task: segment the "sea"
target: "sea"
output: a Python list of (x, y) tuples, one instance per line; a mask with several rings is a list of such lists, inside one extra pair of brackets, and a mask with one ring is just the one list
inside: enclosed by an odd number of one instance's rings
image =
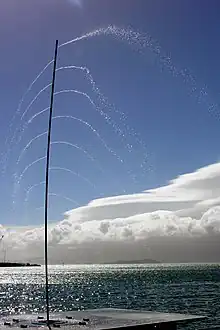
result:
[[(136, 265), (58, 265), (49, 267), (49, 284), (50, 306), (51, 311), (56, 312), (60, 311), (81, 310), (93, 308), (119, 308), (138, 309), (162, 312), (173, 312), (186, 313), (207, 316), (204, 320), (182, 325), (178, 329), (220, 329), (220, 264), (154, 264)], [(45, 311), (45, 284), (44, 267), (28, 268), (0, 268), (0, 315), (15, 314), (36, 313)]]

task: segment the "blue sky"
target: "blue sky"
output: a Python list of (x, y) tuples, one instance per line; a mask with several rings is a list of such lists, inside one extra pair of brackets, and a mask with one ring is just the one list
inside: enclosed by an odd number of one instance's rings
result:
[[(81, 123), (68, 119), (57, 119), (53, 121), (53, 142), (58, 141), (68, 142), (80, 146), (92, 156), (95, 160), (88, 159), (83, 152), (65, 144), (52, 144), (51, 166), (66, 168), (78, 173), (84, 180), (69, 172), (55, 170), (51, 171), (50, 190), (52, 195), (50, 199), (50, 220), (60, 219), (65, 211), (74, 207), (73, 201), (77, 201), (79, 205), (83, 205), (94, 198), (136, 192), (163, 185), (176, 176), (215, 162), (219, 160), (219, 76), (218, 72), (220, 47), (218, 43), (219, 29), (219, 1), (170, 1), (122, 0), (118, 3), (108, 0), (85, 0), (80, 1), (56, 0), (21, 1), (9, 0), (0, 3), (0, 31), (1, 43), (0, 64), (1, 114), (0, 127), (1, 151), (4, 155), (9, 149), (3, 142), (8, 135), (9, 125), (21, 98), (32, 81), (53, 56), (55, 39), (59, 39), (59, 44), (99, 28), (105, 28), (110, 24), (123, 28), (141, 32), (140, 43), (146, 35), (151, 35), (154, 45), (160, 45), (160, 54), (155, 56), (154, 47), (140, 47), (134, 43), (121, 41), (108, 35), (97, 36), (60, 48), (58, 67), (69, 65), (82, 66), (88, 68), (103, 95), (108, 98), (109, 106), (100, 102), (81, 70), (62, 70), (57, 73), (56, 91), (67, 89), (76, 89), (88, 94), (94, 101), (99, 110), (105, 111), (111, 118), (110, 125), (94, 108), (85, 97), (71, 93), (60, 94), (55, 97), (54, 116), (74, 116), (88, 122), (100, 135), (112, 152), (107, 151), (102, 141), (87, 127)], [(24, 146), (35, 136), (46, 131), (48, 116), (44, 113), (32, 122), (25, 131), (20, 142), (13, 145), (8, 159), (6, 171), (0, 178), (0, 194), (1, 224), (34, 224), (42, 222), (43, 184), (32, 189), (26, 208), (24, 202), (26, 189), (44, 180), (44, 161), (37, 163), (26, 172), (15, 197), (13, 197), (13, 176), (16, 172), (20, 175), (26, 166), (45, 154), (45, 136), (35, 141), (16, 166), (17, 160)], [(34, 115), (49, 105), (49, 88), (30, 108), (23, 121), (17, 115), (10, 134)], [(40, 90), (51, 81), (51, 65), (36, 83), (22, 105), (21, 114)], [(160, 64), (162, 56), (171, 56), (173, 66)], [(115, 127), (123, 130), (124, 137), (116, 132)], [(137, 133), (139, 137), (140, 143), (133, 136)], [(69, 200), (53, 194), (66, 196)]]

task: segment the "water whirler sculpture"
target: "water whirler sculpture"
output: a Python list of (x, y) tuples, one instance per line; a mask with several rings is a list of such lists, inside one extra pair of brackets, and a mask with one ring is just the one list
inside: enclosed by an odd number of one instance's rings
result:
[(4, 317), (1, 319), (3, 327), (27, 328), (47, 326), (48, 328), (52, 327), (64, 327), (81, 329), (81, 327), (85, 327), (88, 329), (118, 329), (122, 327), (127, 328), (133, 327), (155, 329), (176, 329), (176, 322), (185, 321), (196, 319), (201, 317), (185, 315), (138, 311), (111, 309), (90, 310), (79, 312), (60, 313), (54, 314), (50, 313), (49, 300), (48, 264), (48, 208), (49, 186), (50, 153), (52, 117), (55, 83), (58, 46), (58, 41), (56, 41), (53, 71), (53, 75), (51, 87), (51, 98), (49, 115), (47, 137), (47, 150), (46, 157), (45, 180), (45, 191), (44, 220), (45, 240), (44, 244), (45, 254), (45, 285), (46, 307), (46, 315), (31, 316), (18, 318), (12, 317)]

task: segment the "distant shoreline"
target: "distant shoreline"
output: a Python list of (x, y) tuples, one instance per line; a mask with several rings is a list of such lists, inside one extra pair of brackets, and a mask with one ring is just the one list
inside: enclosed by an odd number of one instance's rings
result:
[(155, 260), (149, 259), (144, 259), (142, 260), (130, 260), (132, 261), (126, 260), (121, 260), (109, 262), (105, 262), (97, 263), (90, 262), (84, 263), (76, 262), (72, 264), (71, 263), (67, 263), (51, 264), (52, 265), (87, 265), (124, 265), (141, 264), (161, 264), (161, 262)]
[(41, 267), (41, 265), (39, 264), (24, 263), (14, 262), (0, 262), (0, 267)]
[(67, 263), (62, 264), (60, 263), (58, 264), (54, 263), (49, 265), (54, 266), (100, 266), (105, 266), (110, 265), (108, 266), (121, 265), (148, 265), (146, 264), (153, 265), (162, 265), (160, 266), (167, 265), (173, 265), (171, 266), (180, 265), (220, 265), (220, 262), (165, 262), (153, 260), (149, 262), (141, 260), (136, 260), (134, 261), (117, 261), (113, 262), (97, 263), (88, 263), (90, 262), (84, 263), (79, 263), (81, 262), (73, 263)]
[(112, 262), (104, 263), (102, 264), (122, 264), (120, 265), (127, 264), (160, 264), (160, 262), (156, 260), (150, 259), (144, 259), (142, 260), (129, 260), (131, 261), (125, 260), (121, 260)]

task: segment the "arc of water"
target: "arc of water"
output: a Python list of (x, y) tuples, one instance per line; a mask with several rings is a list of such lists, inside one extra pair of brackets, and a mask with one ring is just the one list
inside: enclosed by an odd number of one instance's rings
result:
[[(49, 193), (49, 196), (62, 198), (70, 202), (75, 204), (75, 205), (79, 207), (80, 205), (81, 204), (77, 201), (72, 199), (72, 198), (65, 196), (61, 194), (57, 194), (52, 192), (53, 193)], [(35, 208), (36, 211), (44, 210), (44, 206), (40, 206), (40, 207)]]
[[(55, 93), (54, 95), (58, 95), (64, 93), (75, 93), (83, 96), (87, 98), (96, 111), (98, 111), (103, 117), (104, 115), (105, 120), (112, 125), (115, 130), (118, 134), (124, 138), (125, 136), (125, 134), (122, 129), (119, 128), (111, 118), (109, 115), (108, 115), (102, 110), (96, 107), (95, 103), (94, 102), (88, 94), (84, 92), (78, 90), (70, 89), (64, 89), (66, 90), (62, 90)], [(130, 145), (128, 144), (127, 143), (127, 148), (130, 149)]]
[(78, 41), (85, 39), (89, 37), (97, 36), (102, 35), (110, 35), (120, 40), (126, 41), (127, 43), (131, 45), (135, 43), (140, 46), (144, 47), (148, 46), (152, 52), (153, 52), (159, 56), (161, 52), (161, 48), (150, 35), (145, 33), (144, 35), (141, 33), (137, 31), (137, 32), (131, 29), (120, 28), (114, 25), (110, 25), (106, 27), (98, 29), (82, 36), (75, 38), (63, 43), (58, 47), (60, 48), (75, 43)]
[(109, 27), (99, 29), (88, 34), (65, 42), (59, 46), (60, 48), (65, 46), (87, 38), (93, 36), (97, 36), (102, 34), (107, 35), (111, 35), (117, 38), (126, 41), (129, 45), (135, 44), (143, 49), (147, 47), (154, 54), (159, 58), (160, 63), (170, 71), (173, 76), (180, 76), (184, 82), (189, 84), (192, 92), (195, 96), (198, 102), (204, 102), (207, 107), (208, 107), (208, 111), (215, 111), (219, 108), (217, 103), (211, 101), (206, 90), (203, 87), (202, 89), (197, 87), (196, 79), (193, 76), (188, 70), (182, 69), (178, 69), (174, 64), (170, 55), (165, 54), (162, 50), (162, 48), (155, 39), (153, 39), (150, 35), (145, 33), (144, 35), (140, 32), (133, 31), (132, 29), (128, 29), (120, 28), (114, 25), (107, 26)]
[[(88, 34), (70, 41), (59, 46), (61, 47), (79, 40), (85, 39), (85, 38), (97, 35), (104, 34), (111, 34), (116, 35), (116, 36), (121, 38), (122, 37), (126, 39), (132, 35), (134, 39), (138, 39), (139, 36), (140, 38), (140, 34), (129, 31), (122, 29), (118, 29), (118, 28), (114, 26), (110, 26), (104, 29), (100, 29), (89, 33)], [(90, 80), (94, 90), (97, 92), (98, 90), (95, 86), (94, 81), (87, 68), (84, 67), (68, 66), (75, 69), (80, 69), (85, 71), (86, 72), (89, 79)], [(122, 136), (124, 136), (124, 135), (121, 131), (116, 125), (113, 125), (117, 132)], [(26, 110), (24, 112), (21, 119), (23, 119), (24, 116), (29, 109), (32, 104), (30, 104)], [(110, 117), (105, 114), (105, 118), (107, 121), (111, 121)], [(61, 70), (68, 67), (60, 67), (62, 68), (58, 68), (58, 70)], [(100, 111), (101, 114), (104, 114), (104, 111)], [(130, 148), (129, 144), (127, 146)], [(38, 96), (37, 94), (36, 99)], [(38, 79), (38, 78), (39, 77), (35, 78)], [(48, 86), (44, 87), (47, 88), (47, 87)]]
[(24, 198), (25, 203), (27, 203), (29, 198), (29, 196), (32, 190), (37, 187), (43, 185), (45, 185), (45, 181), (41, 181), (41, 182), (34, 184), (29, 187), (28, 188), (25, 192), (25, 200)]
[[(43, 136), (46, 136), (47, 134), (47, 132), (44, 132), (40, 134), (31, 139), (27, 144), (22, 150), (16, 162), (17, 167), (18, 166), (21, 160), (25, 153), (33, 143), (35, 141)], [(14, 178), (16, 181), (18, 177), (18, 173), (16, 170), (15, 172)], [(14, 186), (14, 192), (16, 191), (15, 187), (19, 185), (17, 180), (17, 184), (15, 181)]]
[(44, 157), (41, 157), (35, 160), (26, 166), (25, 168), (18, 177), (19, 178), (15, 178), (17, 179), (16, 185), (19, 186), (26, 172), (33, 166), (41, 161), (46, 159), (46, 156), (42, 156)]
[[(161, 55), (161, 47), (155, 41), (151, 36), (147, 35), (143, 36), (140, 32), (136, 32), (130, 29), (121, 29), (111, 24), (109, 27), (103, 28), (98, 29), (81, 36), (68, 41), (61, 44), (59, 47), (60, 48), (65, 46), (76, 42), (82, 40), (92, 37), (102, 35), (112, 35), (122, 40), (126, 40), (129, 44), (135, 43), (144, 47), (148, 46), (151, 51), (158, 56), (160, 56), (161, 63), (165, 65), (170, 68), (171, 72), (175, 73), (178, 71), (178, 74), (182, 76), (188, 82), (194, 86), (192, 87), (193, 91), (197, 91), (196, 85), (195, 78), (190, 74), (185, 71), (187, 70), (180, 69), (182, 70), (177, 70), (173, 64), (170, 56)], [(21, 107), (25, 98), (36, 82), (42, 75), (49, 65), (53, 63), (53, 59), (52, 61), (48, 62), (41, 72), (37, 76), (32, 82), (26, 91), (23, 95), (15, 114), (14, 117), (19, 113), (20, 113)], [(207, 104), (209, 110), (212, 111), (217, 109), (218, 105), (214, 104)], [(204, 102), (204, 95), (207, 96), (207, 93), (201, 92), (199, 94), (200, 100), (202, 94), (202, 99)], [(13, 118), (11, 123), (9, 127), (13, 126), (14, 118)], [(3, 161), (4, 163), (4, 157), (2, 157)], [(208, 101), (205, 103), (209, 103)]]
[[(92, 125), (85, 121), (81, 119), (74, 116), (68, 115), (58, 115), (60, 116), (55, 116), (54, 115), (53, 120), (58, 119), (72, 119), (77, 121), (81, 123), (90, 128), (91, 131), (97, 136), (108, 152), (109, 152), (115, 156), (120, 163), (124, 163), (124, 161), (113, 149), (109, 147), (105, 141), (101, 136), (99, 133)], [(22, 157), (24, 153), (31, 144), (37, 139), (46, 134), (46, 132), (40, 134), (34, 138), (26, 145), (24, 149), (20, 155), (18, 160), (17, 163), (18, 164)], [(39, 115), (49, 110), (49, 108), (47, 107), (31, 117), (27, 124), (29, 124)], [(129, 171), (128, 174), (130, 174)]]
[[(40, 182), (29, 187), (26, 191), (25, 201), (26, 217), (27, 215), (27, 205), (29, 198), (29, 196), (32, 190), (37, 187), (41, 185), (45, 185), (45, 181), (41, 181), (43, 182)], [(50, 194), (49, 192), (49, 196), (52, 196), (62, 198), (73, 203), (77, 206), (81, 206), (80, 205), (76, 200), (71, 199), (71, 198), (64, 195), (51, 192)], [(44, 206), (42, 206), (37, 208), (35, 209), (37, 210), (44, 209)]]
[(39, 112), (33, 115), (28, 121), (28, 122), (23, 125), (21, 130), (20, 133), (19, 137), (17, 139), (16, 144), (18, 144), (20, 142), (25, 131), (35, 118), (40, 115), (48, 111), (49, 109), (49, 107), (47, 107), (45, 108)]
[(44, 210), (44, 206), (40, 206), (40, 207), (35, 208), (36, 211)]
[(28, 203), (30, 195), (30, 194), (34, 188), (39, 187), (37, 186), (45, 185), (45, 181), (41, 181), (41, 182), (34, 184), (28, 187), (25, 192), (24, 203), (26, 218), (27, 218), (28, 211), (27, 208)]
[[(96, 84), (94, 79), (92, 75), (91, 76), (90, 71), (87, 67), (71, 65), (69, 65), (67, 66), (60, 67), (56, 70), (58, 71), (72, 69), (77, 70), (81, 70), (85, 72), (87, 80), (89, 81), (92, 87), (93, 92), (97, 94), (99, 99), (102, 104), (110, 110), (112, 109), (112, 104), (111, 107), (106, 97), (102, 94), (100, 90)], [(124, 112), (120, 111), (115, 108), (114, 107), (114, 112), (119, 113), (119, 114), (124, 122), (127, 118), (127, 117)], [(126, 126), (126, 130), (127, 128), (128, 132), (132, 131), (132, 127), (131, 129), (127, 124)], [(139, 140), (138, 142), (140, 142)], [(143, 142), (142, 143), (143, 145)]]
[(24, 147), (19, 156), (16, 163), (18, 165), (22, 158), (24, 154), (27, 150), (33, 143), (35, 141), (43, 136), (47, 135), (47, 132), (42, 132), (44, 133), (41, 133), (36, 136), (29, 141), (28, 144)]
[[(83, 152), (87, 157), (88, 158), (92, 161), (98, 163), (97, 160), (95, 160), (93, 156), (86, 151), (86, 150), (79, 146), (75, 144), (65, 141), (55, 141), (51, 142), (51, 145), (57, 145), (55, 144), (66, 145), (72, 147)], [(102, 168), (101, 168), (99, 164), (98, 166), (99, 170), (103, 172), (104, 172)]]
[[(88, 78), (92, 85), (93, 90), (100, 95), (101, 95), (101, 93), (95, 83), (92, 77), (89, 72), (89, 69), (85, 67), (72, 65), (70, 66), (64, 66), (56, 69), (56, 71), (59, 71), (67, 69), (72, 69), (84, 71), (86, 72), (86, 77)], [(38, 116), (49, 110), (49, 107), (46, 108), (35, 114), (29, 119), (27, 124), (23, 125), (19, 138), (17, 139), (17, 143), (19, 143), (24, 132), (24, 131), (31, 122)], [(28, 108), (29, 109), (31, 105), (32, 105), (34, 101), (32, 99), (32, 104), (29, 105)], [(48, 86), (47, 86), (42, 89), (45, 90)], [(41, 95), (42, 91), (41, 90), (38, 94), (40, 93)], [(25, 112), (24, 112), (22, 116), (25, 115)], [(38, 97), (37, 95), (36, 98)]]
[[(97, 131), (97, 130), (92, 127), (89, 123), (79, 118), (72, 116), (57, 116), (53, 117), (53, 119), (65, 118), (63, 119), (68, 118), (78, 121), (82, 123), (91, 129), (93, 133), (97, 134), (96, 135), (101, 141), (107, 150), (115, 156), (116, 156), (118, 160), (122, 163), (123, 163), (123, 160), (109, 147), (108, 146), (104, 140)], [(27, 149), (31, 146), (33, 142), (45, 135), (48, 133), (46, 132), (44, 132), (31, 139), (29, 142), (24, 148), (19, 156), (18, 160), (17, 161), (17, 165), (18, 165)], [(47, 107), (45, 110), (44, 108), (43, 112), (48, 110)], [(87, 182), (91, 184), (92, 183), (87, 180)], [(35, 116), (32, 117), (36, 117), (36, 114)], [(40, 112), (41, 114), (42, 112), (42, 111)], [(73, 175), (73, 172), (72, 173)]]
[[(60, 116), (55, 116), (52, 118), (53, 120), (58, 119), (63, 119), (67, 118), (75, 120), (85, 125), (91, 129), (93, 133), (95, 133), (106, 149), (111, 153), (122, 163), (124, 163), (123, 159), (118, 155), (109, 147), (105, 141), (101, 136), (97, 130), (93, 128), (93, 126), (87, 122), (79, 118), (69, 115), (58, 115)], [(28, 125), (38, 116), (45, 112), (49, 111), (49, 107), (48, 107), (44, 109), (32, 116), (28, 122)], [(80, 92), (78, 93), (82, 93), (84, 92)], [(59, 93), (61, 92), (56, 92)], [(42, 135), (44, 134), (43, 132)], [(38, 138), (37, 136), (36, 139)]]
[[(25, 115), (26, 115), (33, 104), (39, 97), (43, 92), (51, 86), (51, 83), (47, 85), (42, 88), (38, 93), (32, 100), (26, 108), (23, 113), (21, 117), (21, 121), (22, 121)], [(15, 131), (11, 141), (11, 143), (13, 143), (16, 137), (19, 130), (19, 126)]]
[(78, 177), (79, 178), (83, 180), (88, 184), (94, 188), (95, 190), (96, 188), (96, 186), (88, 179), (84, 176), (83, 176), (76, 172), (68, 168), (62, 167), (50, 167), (50, 169), (48, 170), (53, 171), (64, 171)]
[[(90, 70), (86, 67), (80, 67), (80, 69), (84, 70), (86, 72), (86, 76), (90, 83), (91, 83), (92, 89), (98, 96), (101, 103), (111, 111), (112, 107), (114, 108), (114, 112), (119, 114), (121, 117), (121, 119), (126, 130), (129, 134), (130, 136), (132, 133), (132, 138), (134, 138), (136, 142), (144, 148), (145, 152), (145, 158), (141, 165), (142, 168), (143, 166), (146, 161), (146, 158), (148, 161), (148, 153), (147, 148), (145, 144), (141, 139), (138, 133), (137, 133), (131, 126), (124, 122), (128, 119), (124, 112), (120, 111), (111, 105), (106, 97), (102, 94), (100, 90), (97, 86), (92, 75), (90, 74)], [(74, 66), (69, 66), (58, 68), (61, 70), (70, 69), (74, 68)], [(128, 144), (126, 146), (129, 152), (132, 152), (132, 148), (133, 147)], [(120, 136), (124, 137), (122, 134)]]
[[(5, 154), (5, 156), (3, 162), (5, 162), (6, 164), (9, 155), (11, 151), (11, 147), (10, 147), (13, 142), (14, 144), (16, 137), (17, 139), (17, 140), (16, 144), (20, 142), (22, 136), (25, 129), (27, 125), (25, 124), (24, 124), (21, 129), (21, 131), (20, 128), (20, 126), (17, 126), (11, 139), (9, 143), (8, 149), (7, 150)], [(21, 117), (20, 121), (22, 121), (24, 117), (27, 113), (33, 104), (44, 91), (51, 86), (51, 83), (41, 89), (38, 93), (32, 100), (24, 111)], [(19, 133), (19, 130), (20, 132), (19, 136), (17, 138), (17, 134)]]
[[(94, 188), (95, 188), (95, 186), (90, 180), (76, 172), (73, 171), (73, 170), (63, 167), (50, 167), (49, 170), (52, 171), (65, 171), (74, 175), (85, 181), (88, 184)], [(25, 196), (24, 200), (26, 204), (28, 202), (29, 196), (33, 189), (34, 189), (39, 186), (44, 185), (45, 185), (45, 181), (41, 181), (41, 182), (34, 184), (28, 187), (25, 192)]]
[(46, 65), (36, 77), (31, 83), (28, 88), (23, 95), (16, 112), (14, 116), (16, 116), (16, 113), (19, 113), (21, 109), (21, 107), (27, 95), (31, 90), (33, 86), (46, 70), (54, 61), (54, 59), (52, 60), (46, 64)]
[[(86, 67), (81, 66), (69, 65), (70, 66), (65, 66), (57, 68), (56, 71), (60, 71), (62, 70), (69, 69), (80, 70), (86, 72), (86, 76), (87, 78), (90, 82), (92, 86), (93, 91), (98, 95), (101, 102), (105, 104), (105, 106), (109, 106), (107, 100), (96, 85), (96, 84), (91, 74), (90, 75), (90, 70)], [(111, 149), (107, 144), (101, 137), (99, 133), (91, 127), (88, 123), (77, 118), (72, 116), (67, 117), (70, 118), (80, 121), (90, 127), (93, 131), (99, 138), (107, 150), (111, 153), (122, 163), (124, 163), (124, 160)], [(127, 125), (124, 124), (126, 129), (130, 133), (132, 131), (132, 134), (137, 142), (144, 147), (146, 152), (146, 147), (144, 144), (137, 135), (137, 133), (132, 130), (132, 128)], [(31, 123), (34, 118), (48, 110), (48, 108), (47, 108), (35, 114), (29, 121), (28, 124)], [(126, 118), (125, 114), (115, 109), (114, 108), (114, 112), (118, 112), (122, 117), (124, 121)], [(127, 143), (127, 146), (129, 152), (131, 152), (133, 147), (128, 144)], [(141, 168), (143, 168), (143, 165), (148, 157), (148, 154), (145, 158), (144, 162), (141, 164)], [(133, 177), (130, 170), (128, 169), (127, 169), (129, 176)], [(57, 116), (53, 118), (61, 118), (65, 118), (65, 116)], [(117, 130), (120, 134), (120, 130), (118, 127)], [(122, 136), (122, 132), (120, 135)]]
[(31, 83), (23, 95), (20, 101), (13, 117), (12, 118), (11, 122), (9, 126), (9, 131), (7, 139), (6, 137), (5, 145), (7, 145), (9, 138), (10, 132), (12, 128), (14, 121), (17, 115), (20, 113), (22, 105), (26, 97), (31, 90), (34, 85), (37, 81), (42, 75), (46, 70), (54, 61), (54, 60), (49, 61), (46, 65), (40, 72), (36, 77)]
[[(75, 172), (72, 170), (68, 168), (62, 167), (50, 167), (49, 170), (52, 171), (64, 171), (73, 175), (76, 176), (84, 181), (95, 189), (96, 189), (96, 187), (89, 179), (84, 176), (80, 175), (79, 173)], [(30, 194), (33, 190), (34, 189), (42, 185), (45, 185), (45, 181), (41, 181), (28, 187), (25, 192), (24, 202), (26, 211), (27, 214), (27, 205), (29, 200)]]
[(71, 65), (67, 66), (63, 66), (56, 69), (56, 72), (67, 69), (74, 69), (84, 71), (88, 73), (89, 73), (89, 69), (86, 67), (80, 66)]
[(123, 159), (113, 150), (109, 147), (105, 141), (101, 136), (97, 130), (90, 124), (88, 122), (74, 116), (68, 115), (58, 115), (60, 116), (55, 116), (54, 115), (53, 120), (58, 119), (72, 119), (81, 123), (88, 127), (98, 138), (102, 143), (106, 149), (106, 150), (112, 154), (122, 163), (124, 163)]
[[(25, 97), (29, 92), (32, 88), (35, 83), (45, 71), (48, 67), (49, 65), (53, 63), (53, 59), (52, 61), (50, 61), (38, 75), (31, 84), (24, 94), (21, 101), (20, 102), (17, 110), (16, 113), (12, 119), (12, 123), (14, 121), (14, 117), (20, 112), (21, 106), (23, 104)], [(38, 93), (32, 100), (24, 111), (21, 117), (21, 121), (22, 120), (33, 104), (41, 94), (44, 91), (51, 86), (51, 83), (41, 89)], [(34, 118), (48, 110), (49, 110), (49, 107), (48, 107), (43, 110), (32, 116), (30, 120), (28, 120), (28, 124), (25, 125), (23, 125), (19, 138), (17, 139), (17, 143), (19, 143), (26, 127), (31, 123)], [(19, 128), (17, 128), (14, 133), (10, 142), (10, 144), (14, 142), (15, 139), (18, 132)], [(88, 74), (87, 68), (80, 67), (76, 66), (71, 66), (72, 69), (86, 70)], [(56, 70), (56, 71), (60, 71), (61, 70), (66, 69), (66, 67), (62, 67), (57, 69)], [(5, 143), (6, 145), (8, 141), (7, 138)], [(6, 160), (7, 158), (9, 152), (6, 155)]]
[(13, 186), (13, 199), (12, 203), (15, 204), (15, 199), (19, 188), (22, 180), (26, 172), (33, 166), (41, 161), (46, 159), (46, 156), (42, 157), (41, 157), (32, 162), (26, 166), (24, 170), (20, 173), (20, 175), (15, 174), (15, 182)]
[(68, 201), (73, 202), (76, 206), (80, 206), (80, 205), (77, 201), (70, 198), (61, 194), (53, 193), (49, 193), (49, 196), (52, 196), (62, 198)]
[[(18, 105), (18, 107), (13, 117), (10, 125), (9, 126), (9, 134), (14, 122), (15, 119), (18, 114), (20, 113), (22, 105), (26, 97), (31, 90), (34, 85), (43, 74), (46, 70), (54, 61), (54, 59), (50, 61), (49, 61), (36, 77), (31, 83), (23, 95)], [(75, 41), (84, 39), (95, 36), (101, 33), (101, 29), (99, 29), (92, 32), (90, 32), (80, 37), (76, 38), (76, 40)], [(6, 140), (5, 144), (7, 145), (9, 139), (9, 135), (8, 134), (8, 138), (6, 138)], [(59, 46), (59, 48), (64, 46), (64, 44), (63, 44)], [(11, 144), (14, 139), (13, 137), (12, 139)], [(24, 117), (24, 114), (21, 116)], [(26, 108), (25, 112), (27, 110)]]
[[(43, 74), (46, 70), (54, 61), (54, 59), (50, 60), (35, 78), (31, 83), (23, 95), (19, 103), (16, 111), (9, 126), (9, 130), (8, 137), (6, 140), (5, 144), (7, 145), (9, 139), (10, 131), (11, 130), (15, 119), (18, 114), (20, 113), (22, 105), (26, 97), (31, 90), (34, 85)], [(88, 33), (80, 37), (76, 38), (77, 40), (74, 41), (81, 40), (98, 35), (101, 33), (102, 33), (100, 28), (96, 30)], [(64, 44), (62, 45), (60, 45), (59, 48), (64, 46)]]
[[(122, 129), (119, 128), (111, 118), (109, 115), (108, 115), (102, 110), (96, 107), (95, 103), (87, 93), (78, 90), (70, 89), (64, 89), (66, 90), (62, 90), (55, 93), (54, 95), (58, 95), (64, 93), (75, 93), (87, 98), (96, 111), (98, 111), (105, 119), (109, 124), (111, 124), (117, 133), (124, 138), (125, 136), (125, 134)], [(132, 174), (130, 170), (127, 170), (132, 179), (137, 184), (135, 176)], [(116, 153), (115, 155), (120, 162), (123, 163), (123, 161)], [(126, 145), (129, 150), (131, 148), (129, 144), (127, 143)]]
[[(62, 93), (66, 93), (73, 92), (77, 94), (81, 95), (87, 98), (93, 106), (97, 112), (98, 111), (107, 120), (105, 121), (111, 122), (111, 118), (103, 111), (98, 109), (95, 104), (94, 102), (88, 94), (77, 90), (61, 90), (61, 91), (54, 93), (54, 95), (58, 95)], [(21, 121), (22, 120), (32, 105), (39, 96), (44, 91), (49, 87), (52, 85), (50, 83), (40, 90), (40, 91), (29, 104), (28, 106), (23, 113), (21, 117)], [(35, 114), (29, 119), (28, 124), (25, 124), (22, 128), (20, 135), (17, 140), (20, 142), (22, 136), (24, 132), (24, 131), (27, 127), (32, 121), (35, 118), (39, 115), (47, 111), (48, 107), (41, 111), (36, 114)], [(102, 141), (111, 153), (115, 155), (120, 162), (124, 161), (111, 149), (107, 146), (106, 142), (102, 139)], [(19, 127), (15, 132), (13, 137), (12, 139), (12, 143), (15, 138), (19, 129)], [(112, 124), (116, 131), (120, 131), (117, 126), (116, 124)], [(85, 70), (86, 70), (81, 67), (79, 68)]]
[(55, 95), (58, 95), (64, 93), (75, 93), (83, 96), (87, 98), (96, 111), (98, 111), (103, 117), (104, 115), (105, 120), (109, 123), (111, 123), (115, 130), (115, 131), (119, 133), (119, 135), (125, 136), (124, 135), (124, 134), (120, 128), (118, 128), (118, 127), (111, 118), (111, 117), (107, 115), (104, 111), (96, 107), (95, 103), (94, 102), (90, 96), (86, 93), (78, 90), (72, 89), (66, 89), (59, 91), (53, 94)]
[[(87, 79), (90, 83), (92, 87), (93, 92), (95, 92), (99, 97), (99, 99), (103, 101), (105, 99), (106, 101), (106, 99), (97, 86), (91, 74), (90, 75), (90, 71), (87, 67), (83, 66), (67, 65), (69, 66), (63, 66), (56, 69), (56, 71), (68, 70), (71, 69), (84, 71), (86, 73), (86, 77)], [(125, 116), (125, 114), (121, 112), (117, 111), (118, 112), (122, 115)]]
[(43, 87), (32, 100), (24, 111), (21, 117), (21, 119), (22, 121), (24, 117), (27, 113), (33, 104), (39, 97), (42, 93), (50, 87), (51, 87), (52, 84), (50, 82), (49, 84)]
[[(67, 66), (64, 66), (57, 69), (56, 71), (59, 71), (67, 69), (71, 69), (84, 71), (86, 74), (87, 79), (88, 79), (92, 86), (92, 90), (98, 95), (99, 99), (104, 105), (109, 107), (109, 104), (107, 100), (96, 85), (96, 84), (88, 68), (86, 67), (80, 66), (71, 65)], [(132, 131), (132, 136), (135, 138), (136, 142), (143, 146), (147, 155), (145, 155), (144, 160), (141, 164), (140, 166), (143, 170), (144, 165), (148, 159), (148, 153), (146, 150), (146, 146), (144, 144), (137, 135), (137, 133), (128, 125), (124, 123), (124, 126), (129, 133), (129, 135), (130, 135)], [(103, 112), (100, 114), (104, 115), (106, 120), (111, 123), (120, 136), (124, 138), (125, 135), (124, 135), (122, 130), (115, 124), (114, 124), (112, 120), (106, 113)], [(123, 159), (114, 152), (113, 150), (109, 148), (105, 142), (106, 141), (102, 141), (105, 146), (108, 150), (110, 152), (122, 163), (124, 163)], [(126, 117), (124, 113), (114, 109), (114, 112), (118, 112), (122, 117), (122, 120), (125, 121)], [(129, 152), (132, 152), (132, 147), (131, 145), (127, 143), (126, 146)], [(134, 181), (134, 177), (129, 169), (127, 169), (129, 176), (131, 176)], [(96, 107), (93, 101), (92, 105)], [(78, 92), (80, 91), (75, 91)]]
[[(117, 37), (124, 38), (128, 38), (128, 36), (131, 36), (131, 31), (128, 31), (124, 29), (120, 29), (115, 26), (110, 26), (112, 25), (108, 26), (108, 27), (95, 30), (84, 35), (71, 40), (60, 45), (59, 48), (60, 48), (66, 45), (91, 37), (103, 34), (107, 34), (105, 35), (111, 34)], [(39, 74), (32, 83), (24, 95), (26, 96), (31, 89), (33, 85), (40, 77), (46, 69), (52, 62), (53, 64), (53, 60), (49, 62)], [(134, 39), (137, 39), (138, 35), (136, 32), (134, 35)], [(24, 116), (24, 115), (25, 114), (21, 115)]]
[[(78, 202), (75, 200), (71, 199), (71, 198), (64, 195), (51, 192), (50, 194), (49, 192), (49, 196), (62, 198), (70, 202), (75, 204), (76, 206), (80, 206), (79, 202)], [(32, 190), (36, 187), (40, 185), (45, 184), (45, 181), (44, 181), (42, 182), (41, 182), (30, 187), (30, 188), (25, 192), (29, 195), (31, 191)], [(44, 206), (40, 207), (36, 209), (44, 209)], [(27, 195), (26, 206), (27, 206), (28, 197)], [(27, 210), (26, 211), (27, 213)]]
[(45, 108), (39, 112), (35, 113), (28, 121), (28, 124), (31, 124), (34, 119), (40, 115), (48, 111), (49, 111), (50, 107), (47, 107)]
[(65, 42), (62, 44), (60, 44), (58, 48), (60, 48), (69, 44), (74, 43), (81, 40), (86, 39), (90, 37), (96, 36), (102, 34), (104, 29), (100, 28), (88, 33), (81, 36), (73, 39), (69, 41)]
[[(80, 70), (85, 72), (87, 80), (89, 81), (92, 87), (93, 92), (95, 92), (98, 96), (99, 100), (107, 106), (109, 107), (110, 105), (106, 97), (102, 94), (95, 81), (93, 77), (90, 72), (89, 68), (82, 66), (69, 65), (67, 66), (63, 66), (58, 68), (57, 71), (74, 69), (75, 70)], [(123, 120), (127, 119), (127, 117), (124, 112), (118, 110), (114, 108), (114, 112), (118, 113), (122, 116)], [(109, 108), (111, 111), (112, 106)]]
[(72, 89), (65, 89), (54, 93), (54, 95), (57, 95), (65, 93), (73, 93), (81, 95), (87, 98), (96, 111), (97, 111), (108, 121), (112, 120), (111, 119), (103, 110), (97, 108), (94, 102), (90, 96), (86, 93), (78, 90)]

